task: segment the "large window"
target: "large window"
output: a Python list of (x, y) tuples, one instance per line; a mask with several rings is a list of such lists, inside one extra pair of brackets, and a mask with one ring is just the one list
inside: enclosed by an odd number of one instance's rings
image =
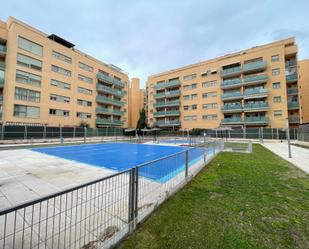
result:
[(52, 115), (57, 116), (61, 116), (68, 117), (69, 115), (69, 111), (65, 110), (53, 109), (49, 109), (49, 114)]
[(60, 102), (69, 103), (70, 101), (70, 97), (58, 95), (56, 94), (50, 94), (50, 100)]
[(42, 86), (41, 85), (41, 76), (33, 74), (19, 70), (16, 70), (16, 82), (20, 83), (27, 84), (38, 87)]
[(280, 82), (274, 82), (276, 83), (272, 83), (272, 88), (275, 89), (280, 89), (281, 85), (280, 87)]
[(85, 106), (89, 107), (92, 106), (92, 102), (90, 101), (78, 99), (77, 102), (78, 105)]
[(197, 99), (197, 94), (193, 94), (189, 95), (184, 95), (184, 100), (192, 100)]
[(67, 63), (72, 64), (72, 58), (71, 58), (60, 53), (55, 51), (52, 51), (52, 57), (59, 60), (63, 61)]
[(43, 46), (40, 45), (29, 40), (19, 36), (18, 39), (18, 47), (22, 49), (37, 55), (40, 56), (44, 55), (43, 54)]
[(184, 110), (197, 110), (197, 105), (196, 104), (194, 105), (187, 105), (183, 106), (184, 108)]
[(196, 78), (198, 76), (195, 74), (190, 74), (192, 75), (187, 75), (182, 78), (185, 80), (191, 80)]
[(77, 117), (80, 118), (86, 118), (84, 119), (88, 118), (86, 119), (91, 118), (91, 113), (79, 112), (77, 112)]
[(14, 105), (14, 116), (16, 117), (33, 118), (39, 118), (40, 109), (39, 107), (35, 107), (22, 105)]
[(184, 121), (196, 121), (197, 120), (197, 116), (195, 115), (191, 115), (193, 116), (184, 116)]
[(90, 66), (81, 62), (79, 62), (79, 68), (83, 69), (90, 72), (93, 72), (93, 67)]
[(190, 90), (198, 88), (197, 87), (197, 83), (194, 83), (190, 85), (185, 85), (184, 88), (184, 90)]
[(210, 103), (208, 104), (203, 104), (203, 109), (217, 109), (218, 108), (218, 104), (216, 103)]
[(79, 80), (89, 83), (93, 83), (93, 79), (80, 74), (79, 73), (78, 78)]
[(34, 102), (40, 102), (40, 92), (27, 89), (16, 87), (15, 90), (15, 99), (20, 100)]
[(72, 75), (71, 71), (68, 70), (61, 67), (60, 67), (53, 65), (52, 64), (51, 69), (53, 72), (56, 72), (63, 75), (71, 77), (71, 73)]
[(282, 110), (275, 110), (274, 112), (274, 116), (277, 117), (281, 117), (282, 115)]
[(25, 67), (40, 71), (42, 70), (42, 61), (38, 60), (28, 56), (23, 55), (18, 53), (17, 56), (17, 64)]
[(272, 57), (271, 55), (271, 60), (272, 62), (279, 61), (279, 55), (273, 55)]
[(203, 120), (217, 120), (217, 115), (216, 114), (213, 114), (209, 115), (203, 115)]
[(208, 93), (203, 93), (202, 97), (203, 95), (203, 99), (204, 98), (216, 97), (217, 96), (217, 92), (206, 92)]
[(273, 102), (276, 103), (280, 103), (281, 101), (281, 96), (276, 96), (274, 97), (273, 98)]
[(280, 68), (274, 68), (276, 69), (272, 69), (272, 75), (275, 76), (280, 75)]
[(66, 89), (71, 89), (71, 85), (68, 83), (67, 83), (60, 81), (52, 79), (51, 80), (51, 85), (59, 88)]
[(92, 95), (92, 90), (81, 87), (78, 87), (78, 92), (81, 93), (89, 95)]
[(217, 81), (215, 80), (211, 81), (210, 81), (202, 83), (202, 87), (205, 88), (209, 87), (213, 87), (217, 85)]

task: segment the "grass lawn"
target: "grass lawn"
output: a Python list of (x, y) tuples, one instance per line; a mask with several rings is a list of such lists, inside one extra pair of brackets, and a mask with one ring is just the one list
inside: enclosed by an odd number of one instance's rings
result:
[(155, 211), (147, 221), (140, 225), (137, 230), (118, 246), (118, 248), (150, 249), (175, 248), (179, 249), (212, 248), (292, 248), (309, 248), (309, 176), (261, 146), (254, 144), (254, 154), (222, 153), (215, 159), (194, 179), (188, 185)]

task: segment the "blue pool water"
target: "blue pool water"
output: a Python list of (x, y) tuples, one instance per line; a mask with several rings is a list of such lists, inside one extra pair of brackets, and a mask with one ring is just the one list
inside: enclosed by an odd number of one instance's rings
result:
[[(118, 171), (123, 171), (144, 163), (183, 151), (187, 150), (189, 147), (152, 145), (123, 143), (105, 143), (101, 144), (91, 144), (68, 146), (63, 146), (44, 148), (36, 148), (31, 150), (51, 155), (92, 165)], [(167, 159), (150, 164), (139, 169), (139, 173), (143, 176), (162, 183), (184, 170), (185, 159), (184, 152), (178, 155)], [(204, 156), (204, 150), (200, 148), (196, 148), (189, 151), (189, 164), (192, 164)], [(212, 151), (207, 151), (208, 155)]]

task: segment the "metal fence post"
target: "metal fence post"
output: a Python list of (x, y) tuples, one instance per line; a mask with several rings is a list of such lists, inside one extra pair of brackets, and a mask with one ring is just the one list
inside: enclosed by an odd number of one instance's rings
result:
[(86, 139), (87, 131), (87, 127), (84, 127), (84, 143), (86, 143)]
[(131, 232), (135, 229), (136, 225), (136, 220), (138, 213), (138, 168), (134, 167), (136, 168), (132, 168), (129, 173), (129, 196), (128, 215), (129, 227), (129, 231)]
[(189, 160), (189, 153), (188, 149), (185, 153), (185, 176), (186, 182), (188, 179), (188, 174)]
[(263, 142), (264, 139), (263, 134), (264, 136), (263, 131), (263, 127), (261, 127), (261, 141), (263, 144), (264, 140)]
[(296, 140), (296, 128), (294, 128), (293, 131), (294, 136), (293, 139)]
[(249, 141), (248, 144), (248, 152), (251, 153), (252, 153), (252, 141)]
[(278, 127), (276, 131), (277, 135), (277, 140), (279, 140), (279, 131)]
[(246, 137), (246, 127), (244, 125), (243, 130), (243, 139), (247, 138)]
[(63, 140), (62, 131), (62, 127), (60, 127), (60, 133), (59, 131), (60, 136), (60, 140), (61, 144), (63, 144)]
[(24, 140), (28, 139), (27, 138), (27, 126), (25, 124), (24, 131)]
[(5, 127), (4, 123), (1, 127), (1, 140), (4, 140)]
[(43, 129), (44, 127), (43, 132), (43, 139), (46, 140), (46, 125), (44, 125)]
[(271, 128), (271, 135), (273, 141), (273, 128)]
[(74, 125), (73, 130), (73, 138), (75, 138), (76, 134), (75, 135), (76, 131), (76, 127)]
[(288, 144), (288, 157), (290, 158), (292, 157), (291, 152), (290, 136), (289, 121), (287, 117), (286, 122), (286, 128), (287, 126), (286, 131), (286, 137)]

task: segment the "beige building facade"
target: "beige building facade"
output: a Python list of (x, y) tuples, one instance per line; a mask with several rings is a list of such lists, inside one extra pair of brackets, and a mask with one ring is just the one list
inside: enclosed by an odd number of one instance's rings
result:
[[(121, 127), (125, 128), (130, 126), (130, 109), (129, 105), (130, 85), (128, 74), (116, 66), (102, 62), (76, 49), (73, 44), (53, 34), (48, 35), (14, 18), (10, 17), (6, 22), (0, 22), (0, 102), (1, 124), (32, 125), (61, 126), (72, 126), (87, 125), (91, 127)], [(135, 79), (133, 79), (134, 91), (139, 92), (134, 83)]]
[(226, 55), (213, 59), (150, 76), (147, 83), (148, 109), (148, 123), (152, 126), (168, 129), (187, 129), (200, 128), (205, 129), (229, 126), (234, 127), (262, 127), (283, 128), (287, 127), (287, 118), (290, 127), (296, 127), (307, 119), (309, 99), (305, 97), (308, 93), (308, 63), (298, 61), (297, 56), (298, 49), (293, 37), (283, 40)]
[(145, 107), (145, 102), (144, 104), (145, 98), (145, 90), (141, 89), (140, 86), (140, 80), (137, 78), (132, 78), (131, 81), (129, 89), (129, 96), (128, 94), (129, 100), (129, 127), (132, 128), (136, 128), (140, 115), (140, 111)]

